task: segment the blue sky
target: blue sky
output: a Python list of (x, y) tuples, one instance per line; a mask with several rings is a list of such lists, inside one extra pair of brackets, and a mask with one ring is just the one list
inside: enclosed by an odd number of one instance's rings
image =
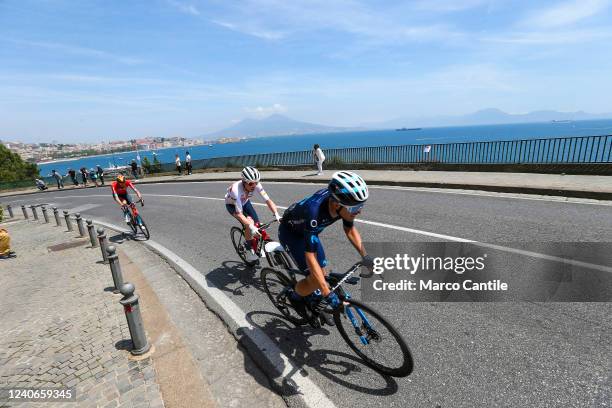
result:
[(95, 141), (150, 136), (196, 136), (228, 126), (239, 119), (282, 113), (293, 118), (331, 125), (350, 126), (398, 118), (468, 113), (483, 108), (495, 107), (513, 113), (544, 109), (565, 111), (612, 112), (612, 5), (610, 0), (548, 1), (464, 0), (367, 1), (353, 0), (248, 0), (242, 1), (158, 0), (126, 1), (0, 0), (0, 139), (31, 141)]

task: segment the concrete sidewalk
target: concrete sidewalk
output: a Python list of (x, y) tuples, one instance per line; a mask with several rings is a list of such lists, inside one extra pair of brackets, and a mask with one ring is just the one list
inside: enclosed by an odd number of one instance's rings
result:
[[(612, 176), (539, 174), (534, 173), (470, 172), (393, 170), (356, 170), (370, 185), (392, 185), (414, 187), (479, 190), (497, 192), (548, 195), (606, 200), (612, 200)], [(196, 173), (189, 175), (152, 176), (136, 181), (140, 184), (153, 183), (234, 180), (239, 179), (240, 175), (236, 170), (231, 172), (216, 172)], [(323, 175), (318, 176), (312, 171), (284, 171), (262, 171), (262, 176), (265, 181), (327, 182), (334, 171), (326, 170)], [(0, 193), (0, 197), (4, 196), (37, 193), (36, 189), (26, 191)], [(46, 191), (57, 191), (53, 189)]]
[[(224, 407), (228, 406), (285, 407), (285, 401), (270, 389), (267, 379), (220, 321), (167, 263), (138, 243), (124, 240), (123, 235), (108, 231), (111, 242), (118, 248), (125, 281), (134, 283), (139, 296), (145, 329), (154, 350), (149, 357), (136, 362), (127, 350), (131, 343), (125, 317), (118, 296), (109, 291), (112, 283), (109, 267), (100, 262), (100, 248), (90, 248), (89, 241), (61, 227), (18, 219), (0, 224), (9, 231), (17, 258), (0, 260), (0, 310), (4, 311), (0, 325), (0, 384), (13, 387), (49, 387), (76, 386), (78, 406), (114, 407), (119, 406), (148, 407)], [(1, 407), (8, 401), (0, 401)]]

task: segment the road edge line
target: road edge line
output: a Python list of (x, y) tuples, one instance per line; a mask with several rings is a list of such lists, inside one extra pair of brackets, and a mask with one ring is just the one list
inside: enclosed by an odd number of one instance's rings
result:
[[(283, 399), (290, 399), (297, 398), (303, 407), (314, 408), (324, 407), (333, 408), (337, 407), (317, 385), (303, 374), (302, 368), (296, 365), (276, 344), (264, 331), (248, 322), (243, 311), (220, 289), (205, 280), (205, 276), (193, 266), (169, 249), (154, 241), (135, 241), (143, 244), (171, 265), (205, 303), (207, 307), (221, 318), (237, 341), (249, 351), (249, 355), (262, 367), (264, 372)], [(118, 232), (123, 233), (127, 231), (116, 225), (95, 219), (94, 223)], [(270, 368), (274, 369), (275, 373), (269, 373)], [(244, 340), (245, 335), (249, 341)]]

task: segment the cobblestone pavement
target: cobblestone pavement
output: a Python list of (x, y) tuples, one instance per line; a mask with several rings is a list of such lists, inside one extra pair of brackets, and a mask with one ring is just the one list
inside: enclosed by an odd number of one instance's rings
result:
[[(76, 387), (77, 402), (53, 403), (12, 402), (0, 401), (0, 406), (107, 407), (127, 406), (136, 407), (164, 407), (153, 363), (150, 358), (139, 361), (131, 361), (127, 350), (130, 337), (122, 307), (118, 302), (120, 297), (106, 290), (111, 281), (108, 266), (97, 263), (100, 257), (99, 250), (88, 249), (89, 243), (84, 239), (75, 239), (75, 233), (66, 233), (63, 229), (20, 221), (9, 228), (12, 238), (12, 247), (20, 254), (16, 259), (0, 260), (0, 310), (2, 314), (0, 321), (0, 387)], [(47, 247), (64, 243), (81, 243), (77, 247), (67, 245), (52, 251)]]

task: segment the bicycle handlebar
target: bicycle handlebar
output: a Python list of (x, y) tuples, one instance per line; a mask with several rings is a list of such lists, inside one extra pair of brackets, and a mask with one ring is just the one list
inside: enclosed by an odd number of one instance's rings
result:
[(275, 219), (269, 222), (264, 224), (260, 224), (258, 228), (259, 230), (264, 229), (264, 230), (268, 228), (268, 227), (278, 221)]

